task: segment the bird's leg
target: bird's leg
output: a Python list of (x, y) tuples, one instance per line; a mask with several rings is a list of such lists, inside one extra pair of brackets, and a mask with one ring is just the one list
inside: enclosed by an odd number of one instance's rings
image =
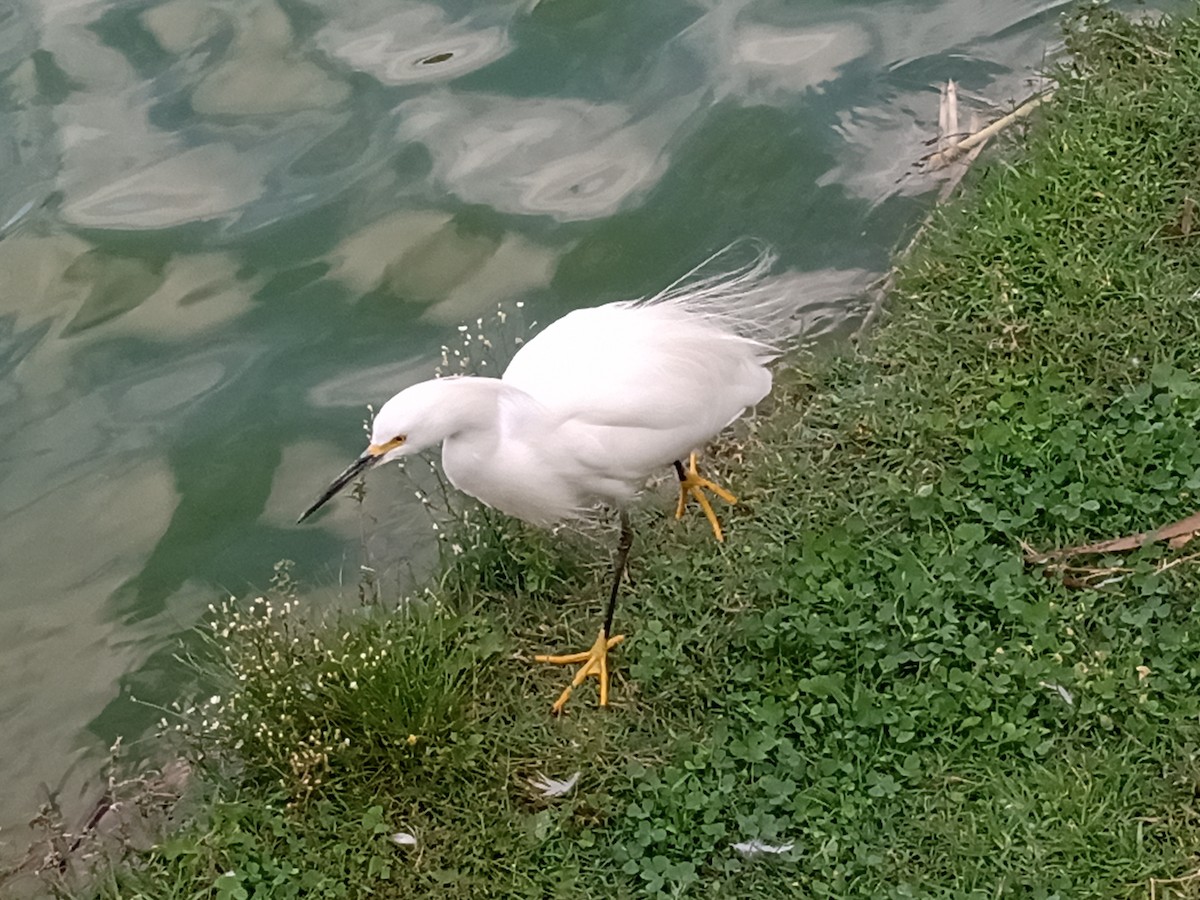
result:
[(676, 512), (676, 519), (682, 519), (689, 494), (697, 500), (709, 522), (718, 541), (723, 541), (723, 533), (716, 515), (704, 491), (709, 490), (728, 503), (737, 504), (737, 497), (711, 481), (700, 476), (697, 467), (697, 454), (692, 451), (686, 471), (681, 461), (675, 461), (674, 465), (680, 484), (680, 495)]
[(590, 676), (595, 675), (599, 682), (599, 706), (608, 706), (608, 677), (607, 652), (625, 639), (624, 634), (610, 637), (621, 580), (626, 568), (633, 537), (632, 528), (627, 512), (620, 513), (621, 532), (614, 564), (614, 578), (603, 625), (591, 649), (585, 652), (563, 655), (539, 655), (534, 658), (538, 662), (556, 664), (581, 664), (572, 681), (563, 691), (552, 707), (554, 714), (560, 714), (575, 688), (582, 684)]

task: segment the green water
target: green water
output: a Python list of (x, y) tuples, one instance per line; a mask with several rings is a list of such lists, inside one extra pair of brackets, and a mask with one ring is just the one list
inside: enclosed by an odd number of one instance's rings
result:
[[(345, 499), (313, 525), (294, 526), (295, 516), (361, 447), (364, 407), (427, 375), (459, 323), (521, 299), (528, 319), (660, 288), (731, 239), (750, 233), (776, 246), (813, 336), (834, 332), (856, 316), (861, 291), (929, 205), (932, 183), (912, 169), (937, 125), (937, 83), (948, 77), (998, 105), (1027, 93), (1045, 54), (1056, 46), (1061, 3), (983, 0), (724, 2), (585, 0), (415, 3), (258, 0), (63, 3), (45, 0), (0, 9), (0, 388), (0, 785), (0, 824), (28, 817), (43, 782), (75, 797), (114, 737), (140, 735), (158, 715), (130, 697), (169, 703), (186, 680), (171, 652), (212, 600), (265, 584), (277, 559), (293, 559), (300, 579), (333, 590), (357, 579), (364, 520)], [(395, 476), (377, 472), (366, 505), (367, 547), (385, 583), (397, 584), (429, 546), (429, 527)]]

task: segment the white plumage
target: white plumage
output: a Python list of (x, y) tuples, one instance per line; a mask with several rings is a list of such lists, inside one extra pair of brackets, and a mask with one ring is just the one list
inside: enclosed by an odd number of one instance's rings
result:
[[(600, 502), (624, 507), (649, 478), (674, 464), (681, 483), (680, 516), (689, 495), (698, 499), (719, 541), (723, 534), (704, 491), (712, 491), (732, 503), (735, 498), (680, 462), (767, 395), (772, 384), (767, 364), (776, 357), (792, 310), (766, 277), (775, 257), (762, 249), (748, 265), (707, 278), (702, 273), (735, 249), (730, 246), (654, 297), (574, 311), (549, 325), (517, 352), (501, 378), (459, 377), (425, 381), (401, 391), (384, 404), (373, 421), (370, 446), (300, 518), (309, 516), (367, 467), (442, 444), (443, 470), (453, 485), (490, 506), (528, 522), (545, 526), (586, 513)], [(622, 511), (622, 533), (606, 617), (591, 651), (539, 660), (583, 665), (553, 708), (560, 712), (573, 688), (592, 674), (600, 678), (600, 705), (608, 703), (607, 651), (623, 638), (610, 635), (618, 588), (633, 537), (628, 516)]]
[(585, 512), (598, 503), (624, 505), (652, 476), (701, 446), (770, 392), (771, 380), (766, 364), (779, 354), (768, 333), (782, 324), (786, 309), (764, 286), (763, 276), (774, 260), (762, 251), (752, 263), (728, 274), (677, 285), (652, 298), (573, 311), (550, 325), (521, 348), (500, 378), (462, 377), (431, 380), (403, 390), (380, 408), (372, 427), (372, 446), (381, 447), (402, 436), (405, 441), (381, 455), (381, 461), (417, 452), (441, 441), (444, 472), (453, 485), (498, 510), (538, 525), (549, 525)]

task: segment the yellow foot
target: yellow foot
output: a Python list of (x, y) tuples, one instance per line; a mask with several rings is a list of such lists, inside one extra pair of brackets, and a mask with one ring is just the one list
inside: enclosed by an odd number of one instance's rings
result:
[(690, 456), (688, 468), (680, 482), (680, 495), (676, 513), (676, 519), (682, 519), (689, 494), (695, 497), (707, 518), (718, 541), (723, 541), (723, 533), (714, 510), (704, 491), (711, 491), (729, 504), (737, 504), (737, 498), (718, 485), (700, 476), (697, 467), (697, 455), (693, 452)]
[(608, 679), (607, 652), (625, 639), (625, 635), (618, 635), (607, 639), (602, 628), (596, 641), (590, 650), (578, 653), (563, 655), (539, 655), (534, 657), (536, 662), (563, 665), (583, 663), (571, 683), (564, 690), (552, 708), (556, 715), (560, 715), (574, 688), (582, 684), (587, 677), (594, 675), (598, 678), (600, 689), (599, 706), (608, 706)]

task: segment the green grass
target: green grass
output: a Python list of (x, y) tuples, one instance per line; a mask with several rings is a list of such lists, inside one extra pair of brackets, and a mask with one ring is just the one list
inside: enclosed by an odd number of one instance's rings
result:
[[(592, 687), (579, 692), (561, 721), (546, 714), (564, 673), (528, 663), (534, 653), (589, 645), (602, 612), (605, 554), (589, 539), (544, 534), (481, 511), (449, 539), (439, 587), (398, 614), (377, 607), (324, 619), (281, 607), (289, 591), (276, 595), (270, 624), (251, 609), (218, 619), (214, 665), (221, 699), (200, 712), (190, 746), (205, 748), (210, 779), (204, 814), (104, 876), (103, 897), (788, 897), (1103, 898), (1148, 896), (1149, 879), (1187, 875), (1200, 853), (1200, 562), (1160, 567), (1177, 553), (1155, 546), (1116, 561), (1131, 569), (1109, 584), (1080, 590), (1023, 563), (1020, 541), (1043, 549), (1150, 529), (1196, 511), (1200, 478), (1200, 251), (1184, 210), (1200, 190), (1200, 20), (1138, 25), (1098, 12), (1076, 21), (1058, 92), (1026, 134), (970, 178), (965, 198), (940, 211), (906, 260), (884, 319), (866, 350), (830, 361), (793, 358), (761, 415), (709, 459), (744, 500), (725, 516), (729, 543), (715, 546), (700, 515), (676, 526), (663, 495), (637, 514), (633, 582), (617, 615), (630, 637), (617, 654), (613, 707), (597, 711)], [(540, 772), (560, 777), (583, 771), (571, 794), (546, 801), (526, 781)], [(795, 847), (773, 858), (744, 859), (730, 843), (754, 838)], [(1158, 897), (1200, 896), (1198, 885), (1159, 888)], [(417, 848), (396, 848), (390, 834), (415, 833)]]

